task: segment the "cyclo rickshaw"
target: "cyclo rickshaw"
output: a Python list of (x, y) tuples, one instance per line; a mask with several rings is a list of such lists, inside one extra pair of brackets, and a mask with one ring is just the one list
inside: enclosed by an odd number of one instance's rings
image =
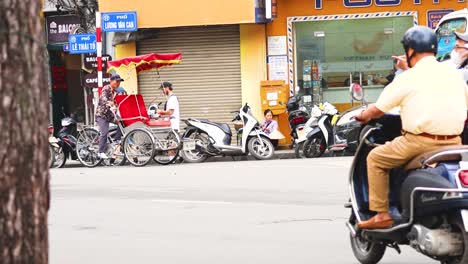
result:
[[(139, 94), (131, 94), (129, 95), (116, 95), (114, 99), (117, 105), (117, 116), (120, 121), (116, 129), (121, 129), (123, 136), (123, 140), (117, 144), (109, 137), (108, 142), (110, 143), (108, 153), (111, 161), (105, 161), (106, 165), (122, 165), (126, 160), (135, 166), (144, 166), (149, 163), (152, 159), (159, 164), (165, 165), (173, 163), (178, 156), (181, 142), (178, 133), (171, 128), (170, 117), (160, 116), (156, 113), (157, 105), (150, 105), (151, 114), (148, 113), (143, 97)], [(181, 53), (159, 54), (148, 54), (111, 61), (108, 62), (108, 72), (118, 69), (121, 71), (126, 68), (129, 72), (135, 69), (137, 74), (145, 71), (156, 70), (159, 77), (159, 69), (166, 66), (181, 63)], [(98, 137), (99, 133), (91, 132), (94, 128), (86, 128), (82, 131), (89, 131), (86, 133), (82, 133), (82, 140), (81, 151), (77, 148), (78, 156), (80, 152), (87, 154), (83, 158), (84, 162), (80, 159), (85, 166), (92, 167), (96, 166), (102, 161), (97, 156)], [(156, 84), (158, 89), (160, 84)]]

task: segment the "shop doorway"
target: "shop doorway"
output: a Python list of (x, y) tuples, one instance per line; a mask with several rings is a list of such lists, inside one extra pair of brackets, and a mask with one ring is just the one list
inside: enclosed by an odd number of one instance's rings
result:
[(84, 91), (81, 84), (81, 55), (71, 55), (62, 51), (53, 50), (49, 50), (50, 62), (50, 67), (52, 103), (52, 114), (54, 129), (56, 132), (61, 128), (60, 120), (66, 116), (73, 116), (78, 123), (85, 123), (85, 104)]

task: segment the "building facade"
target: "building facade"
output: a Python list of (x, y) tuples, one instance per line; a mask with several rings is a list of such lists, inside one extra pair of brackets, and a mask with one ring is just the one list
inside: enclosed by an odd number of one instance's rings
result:
[[(135, 38), (131, 41), (115, 45), (115, 58), (152, 53), (161, 53), (182, 52), (182, 64), (165, 68), (136, 75), (134, 71), (119, 72), (127, 81), (123, 84), (127, 92), (143, 94), (146, 102), (165, 100), (158, 88), (162, 81), (171, 81), (181, 104), (181, 117), (205, 118), (218, 122), (231, 122), (232, 116), (230, 112), (238, 110), (244, 101), (259, 106), (260, 99), (259, 88), (260, 80), (266, 80), (265, 49), (266, 45), (265, 32), (265, 9), (262, 2), (250, 0), (228, 1), (210, 0), (194, 1), (190, 0), (168, 1), (119, 1), (99, 0), (100, 12), (137, 11), (139, 32), (134, 34)], [(256, 114), (260, 117), (260, 108), (255, 108)]]
[[(415, 25), (425, 25), (435, 28), (438, 21), (444, 14), (467, 7), (466, 0), (423, 1), (417, 0), (254, 0), (221, 1), (217, 0), (141, 1), (121, 1), (99, 0), (100, 12), (137, 11), (139, 33), (133, 39), (128, 35), (122, 38), (131, 40), (116, 45), (112, 56), (116, 59), (148, 53), (182, 52), (182, 64), (163, 69), (159, 73), (149, 72), (138, 75), (134, 72), (120, 72), (126, 79), (125, 88), (132, 93), (142, 93), (147, 102), (163, 99), (158, 88), (161, 81), (171, 81), (180, 100), (182, 117), (206, 118), (218, 122), (231, 122), (230, 112), (237, 110), (242, 103), (248, 102), (252, 107), (257, 118), (262, 118), (260, 91), (260, 82), (264, 80), (283, 80), (288, 86), (291, 95), (297, 92), (306, 95), (310, 103), (325, 101), (333, 103), (341, 111), (349, 109), (352, 105), (349, 89), (350, 83), (357, 82), (364, 86), (367, 102), (374, 102), (391, 78), (394, 70), (391, 56), (404, 54), (400, 41), (405, 31)], [(278, 116), (283, 134), (288, 135), (287, 114)]]
[[(450, 12), (468, 7), (466, 0), (427, 1), (413, 0), (279, 0), (277, 4), (277, 18), (272, 22), (268, 24), (266, 30), (268, 41), (275, 42), (282, 41), (287, 50), (280, 54), (274, 49), (279, 45), (268, 45), (273, 46), (268, 55), (269, 74), (268, 79), (281, 77), (290, 84), (291, 92), (295, 88), (311, 96), (312, 101), (327, 101), (333, 103), (341, 110), (349, 108), (351, 99), (349, 93), (350, 82), (358, 82), (365, 88), (366, 100), (370, 102), (375, 102), (385, 85), (392, 79), (393, 67), (392, 55), (400, 55), (404, 53), (400, 42), (405, 31), (415, 25), (423, 25), (435, 28), (439, 19), (445, 14)], [(282, 67), (281, 71), (288, 74), (280, 74), (271, 70), (272, 66), (277, 69), (279, 59)]]

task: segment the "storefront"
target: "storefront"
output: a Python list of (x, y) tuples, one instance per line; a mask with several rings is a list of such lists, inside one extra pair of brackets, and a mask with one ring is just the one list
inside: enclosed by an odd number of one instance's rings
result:
[[(232, 111), (238, 110), (244, 101), (259, 107), (254, 110), (258, 117), (261, 111), (259, 87), (260, 81), (266, 79), (265, 50), (265, 8), (261, 0), (222, 1), (212, 0), (193, 1), (187, 0), (173, 2), (161, 1), (141, 1), (137, 3), (121, 2), (116, 5), (115, 1), (99, 0), (100, 12), (125, 11), (136, 11), (138, 15), (138, 34), (144, 32), (146, 36), (124, 44), (116, 45), (115, 58), (151, 53), (182, 52), (182, 63), (159, 71), (160, 80), (154, 71), (137, 75), (133, 72), (120, 73), (129, 79), (124, 88), (131, 93), (141, 93), (147, 103), (166, 100), (158, 88), (162, 80), (173, 82), (175, 94), (179, 97), (181, 108), (181, 118), (205, 118), (217, 122), (232, 123)], [(152, 12), (158, 9), (162, 12)]]
[(81, 55), (71, 55), (64, 50), (64, 46), (68, 41), (68, 34), (75, 32), (80, 28), (80, 21), (79, 17), (72, 15), (60, 13), (53, 9), (44, 10), (47, 36), (47, 51), (49, 59), (49, 72), (51, 108), (51, 114), (50, 118), (57, 132), (61, 126), (60, 122), (63, 117), (72, 115), (76, 118), (78, 122), (86, 123), (86, 100), (85, 93), (81, 85)]
[(237, 110), (241, 104), (240, 36), (239, 25), (229, 25), (225, 26), (187, 27), (167, 28), (157, 30), (156, 37), (143, 40), (137, 42), (137, 54), (182, 52), (183, 56), (182, 64), (160, 70), (160, 80), (155, 72), (142, 73), (138, 77), (138, 83), (139, 93), (145, 97), (145, 101), (149, 102), (153, 100), (164, 101), (161, 91), (158, 87), (162, 81), (169, 81), (173, 83), (175, 92), (179, 99), (182, 117), (204, 118), (221, 122), (229, 123), (232, 119), (230, 112)]
[[(377, 0), (363, 0), (359, 1), (343, 0), (328, 1), (314, 0), (279, 0), (278, 5), (278, 18), (267, 26), (268, 39), (279, 38), (284, 38), (287, 46), (287, 54), (282, 56), (287, 59), (287, 63), (282, 70), (287, 72), (287, 81), (293, 94), (296, 88), (313, 102), (327, 101), (333, 103), (341, 110), (348, 109), (351, 105), (349, 91), (350, 82), (358, 82), (364, 87), (367, 102), (375, 102), (383, 88), (391, 81), (394, 73), (392, 55), (400, 55), (404, 53), (400, 42), (405, 31), (414, 25), (426, 25), (434, 27), (443, 14), (466, 7), (466, 1), (425, 1)], [(269, 56), (268, 61), (274, 56)]]

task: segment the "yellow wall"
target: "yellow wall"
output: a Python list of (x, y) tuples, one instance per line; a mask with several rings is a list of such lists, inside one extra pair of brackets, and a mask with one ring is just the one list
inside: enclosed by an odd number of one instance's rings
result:
[[(125, 81), (120, 84), (126, 90), (128, 94), (136, 94), (138, 91), (138, 81), (136, 72), (135, 68), (126, 69), (121, 67), (117, 72)], [(136, 56), (136, 42), (129, 42), (131, 43), (120, 44), (115, 47), (115, 59), (119, 59), (127, 57)]]
[(428, 10), (441, 9), (450, 9), (459, 10), (467, 7), (467, 2), (458, 2), (458, 0), (443, 0), (438, 4), (434, 4), (433, 1), (427, 0), (421, 0), (422, 4), (415, 5), (413, 0), (401, 0), (401, 4), (397, 6), (376, 6), (374, 0), (372, 5), (368, 7), (361, 7), (349, 8), (345, 7), (342, 0), (322, 0), (323, 6), (321, 10), (316, 10), (314, 6), (316, 0), (277, 0), (277, 18), (271, 23), (267, 25), (267, 33), (269, 36), (282, 35), (287, 35), (287, 18), (295, 16), (306, 16), (323, 15), (346, 14), (362, 13), (385, 12), (412, 11), (417, 11), (418, 15), (419, 25), (427, 25), (426, 15)]
[(262, 120), (263, 116), (261, 111), (260, 88), (260, 80), (266, 80), (266, 48), (265, 25), (261, 24), (244, 24), (240, 26), (240, 35), (241, 57), (241, 70), (242, 100), (243, 104), (247, 102), (252, 108), (253, 113), (258, 120)]
[(163, 0), (140, 0), (136, 1), (122, 0), (99, 0), (99, 11), (104, 12), (129, 11), (136, 11), (138, 18), (138, 27), (141, 28), (186, 26), (199, 25), (234, 24), (255, 22), (255, 17), (254, 0), (177, 0), (173, 1)]

